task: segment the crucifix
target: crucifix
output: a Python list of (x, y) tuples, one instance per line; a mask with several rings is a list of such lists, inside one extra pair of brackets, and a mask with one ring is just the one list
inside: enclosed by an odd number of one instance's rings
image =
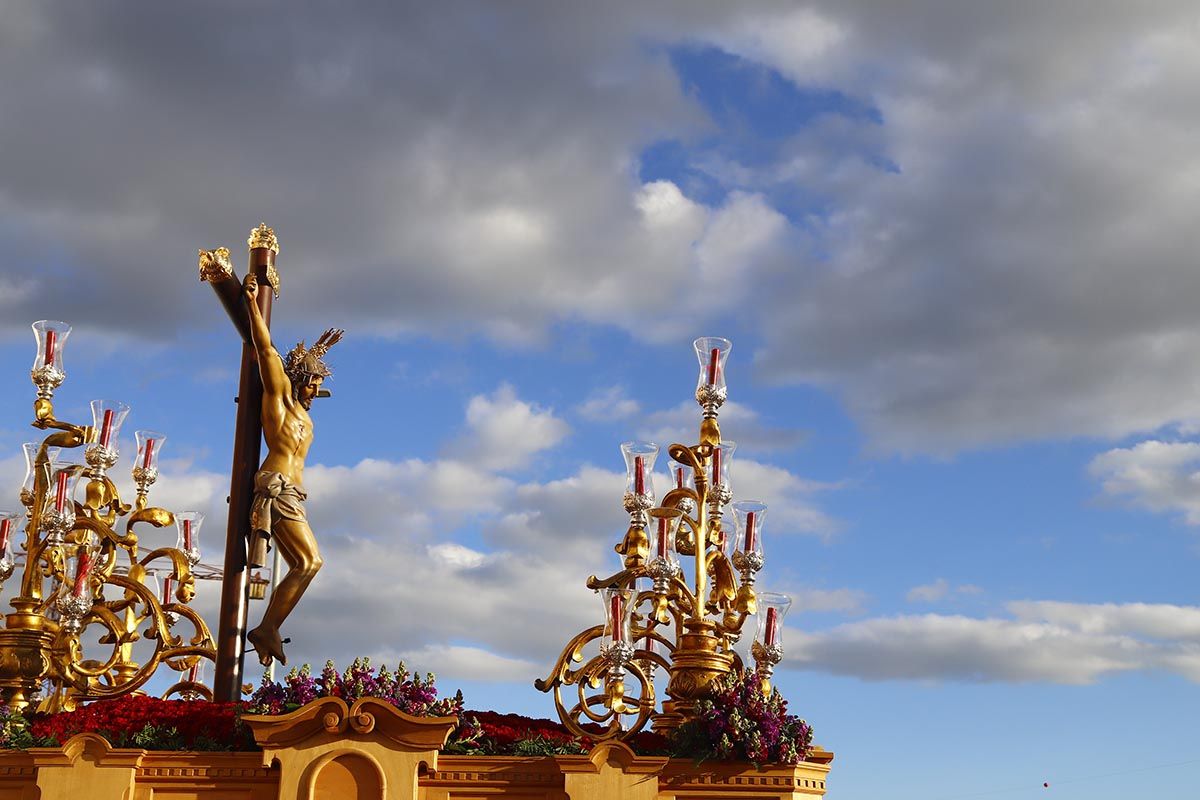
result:
[[(283, 359), (271, 341), (270, 324), (273, 298), (278, 296), (279, 282), (275, 261), (279, 248), (274, 232), (263, 223), (249, 237), (249, 265), (245, 281), (237, 280), (226, 248), (199, 251), (200, 280), (210, 283), (241, 337), (242, 349), (226, 544), (213, 699), (230, 702), (241, 697), (244, 639), (250, 641), (264, 667), (275, 661), (287, 663), (279, 630), (322, 564), (304, 509), (303, 467), (312, 439), (312, 426), (308, 411), (314, 399), (330, 395), (321, 385), (330, 372), (321, 358), (341, 338), (342, 330), (328, 329), (310, 349), (301, 341)], [(261, 625), (247, 633), (248, 567), (264, 567), (268, 545), (272, 541), (290, 568), (272, 592)], [(261, 443), (265, 435), (269, 453), (260, 466)]]

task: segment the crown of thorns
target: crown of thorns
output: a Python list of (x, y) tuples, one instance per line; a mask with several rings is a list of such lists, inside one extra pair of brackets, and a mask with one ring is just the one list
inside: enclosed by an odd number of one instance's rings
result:
[(323, 378), (331, 376), (331, 371), (322, 359), (325, 354), (342, 338), (344, 331), (332, 328), (325, 331), (311, 348), (306, 348), (304, 340), (297, 343), (287, 355), (285, 361), (285, 372), (294, 382), (297, 377), (304, 375), (315, 375)]

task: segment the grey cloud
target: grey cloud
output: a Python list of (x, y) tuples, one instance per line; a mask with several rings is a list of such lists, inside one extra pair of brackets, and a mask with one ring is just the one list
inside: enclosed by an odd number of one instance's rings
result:
[[(289, 313), (352, 313), (379, 332), (482, 330), (506, 340), (528, 340), (561, 315), (603, 318), (629, 305), (626, 286), (650, 264), (641, 248), (653, 245), (634, 206), (633, 155), (647, 140), (696, 126), (701, 117), (681, 92), (664, 57), (638, 40), (642, 25), (627, 11), (591, 16), (555, 7), (533, 12), (469, 3), (305, 10), (304, 14), (266, 4), (132, 12), (118, 5), (17, 4), (26, 23), (6, 39), (0, 96), (11, 124), (0, 127), (0, 146), (14, 154), (0, 174), (0, 204), (9, 223), (0, 233), (17, 280), (39, 270), (22, 308), (53, 308), (71, 320), (161, 332), (202, 319), (193, 276), (195, 247), (227, 243), (237, 252), (247, 228), (264, 216), (280, 233)], [(643, 292), (642, 309), (665, 297), (681, 274)], [(55, 273), (72, 276), (75, 295), (56, 298)], [(115, 320), (114, 308), (143, 307), (145, 312)], [(685, 247), (669, 269), (687, 270)]]
[[(123, 5), (9, 2), (0, 54), (0, 146), (10, 155), (0, 173), (0, 286), (7, 287), (3, 331), (34, 317), (62, 317), (84, 326), (166, 338), (214, 319), (211, 302), (194, 283), (194, 248), (225, 243), (237, 250), (248, 227), (264, 217), (280, 231), (288, 317), (353, 317), (365, 332), (457, 336), (481, 332), (503, 342), (533, 343), (562, 320), (620, 326), (642, 337), (682, 336), (702, 320), (718, 320), (745, 297), (761, 298), (759, 370), (774, 379), (813, 382), (840, 394), (878, 449), (943, 453), (1000, 442), (1077, 435), (1117, 436), (1200, 415), (1189, 380), (1200, 337), (1190, 300), (1200, 289), (1189, 237), (1196, 199), (1195, 106), (1187, 101), (1199, 73), (1186, 2), (1009, 4), (980, 9), (922, 2), (772, 5), (610, 3), (603, 11), (556, 5), (533, 10), (480, 3), (376, 5), (298, 11), (265, 4), (130, 10)], [(780, 146), (777, 164), (743, 164), (731, 153), (696, 158), (730, 194), (716, 209), (637, 183), (640, 148), (666, 136), (694, 143), (714, 130), (697, 103), (683, 92), (662, 49), (663, 44), (714, 45), (779, 70), (801, 87), (840, 90), (878, 109), (883, 123), (828, 115)], [(770, 198), (783, 187), (820, 197), (823, 212), (785, 224)]]
[(1112, 673), (1135, 670), (1146, 664), (1145, 645), (1119, 637), (1089, 636), (1045, 625), (931, 615), (916, 617), (898, 617), (850, 623), (828, 631), (794, 636), (789, 665), (858, 677), (868, 680), (945, 680), (975, 682), (1038, 682), (1085, 684)]
[(1200, 608), (1158, 604), (1085, 604), (1049, 601), (1025, 601), (1008, 604), (1012, 618), (977, 618), (934, 614), (871, 618), (816, 632), (789, 632), (788, 666), (876, 680), (916, 680), (980, 682), (1087, 684), (1124, 672), (1169, 671), (1200, 682)]
[(1200, 336), (1191, 304), (1200, 280), (1191, 264), (1189, 209), (1197, 200), (1195, 152), (1189, 141), (1198, 112), (1184, 101), (1200, 70), (1187, 30), (1193, 10), (1185, 3), (1095, 6), (1074, 4), (945, 8), (924, 3), (898, 3), (883, 9), (869, 3), (821, 7), (820, 16), (837, 32), (817, 63), (797, 60), (759, 24), (757, 38), (735, 30), (717, 35), (732, 49), (774, 64), (802, 85), (833, 86), (872, 100), (884, 123), (864, 122), (878, 137), (876, 153), (898, 169), (864, 169), (862, 155), (815, 143), (830, 165), (806, 171), (806, 188), (829, 199), (829, 216), (811, 219), (810, 255), (784, 279), (787, 287), (769, 294), (765, 344), (758, 355), (761, 369), (779, 379), (812, 381), (840, 392), (878, 449), (945, 453), (995, 442), (1077, 435), (1116, 436), (1196, 415), (1189, 376)]

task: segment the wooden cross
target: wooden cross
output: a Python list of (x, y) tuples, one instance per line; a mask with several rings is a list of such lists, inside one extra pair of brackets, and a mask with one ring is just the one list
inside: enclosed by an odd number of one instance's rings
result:
[[(263, 390), (240, 280), (232, 268), (227, 248), (199, 252), (200, 280), (210, 283), (242, 340), (241, 360), (233, 452), (227, 530), (214, 683), (214, 701), (236, 702), (241, 696), (244, 648), (249, 592), (246, 548), (249, 534), (254, 478), (260, 464), (262, 435), (261, 415)], [(248, 271), (256, 275), (261, 285), (270, 285), (273, 292), (259, 291), (257, 300), (264, 319), (270, 326), (273, 299), (278, 296), (279, 281), (275, 266), (278, 244), (274, 234), (264, 223), (252, 231), (248, 241), (249, 253)]]

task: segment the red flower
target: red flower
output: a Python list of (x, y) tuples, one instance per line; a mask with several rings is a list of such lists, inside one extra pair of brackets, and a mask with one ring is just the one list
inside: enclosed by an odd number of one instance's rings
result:
[(91, 703), (71, 712), (35, 717), (32, 721), (31, 732), (36, 742), (49, 745), (60, 745), (80, 732), (95, 732), (105, 737), (116, 747), (143, 747), (147, 749), (252, 749), (252, 739), (236, 719), (240, 704), (199, 701), (165, 700), (144, 696), (133, 696)]

